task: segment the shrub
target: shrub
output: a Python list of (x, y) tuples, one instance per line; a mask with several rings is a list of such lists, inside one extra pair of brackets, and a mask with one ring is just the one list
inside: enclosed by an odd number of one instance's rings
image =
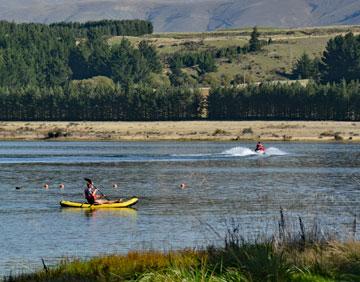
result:
[(334, 139), (337, 141), (339, 141), (343, 140), (343, 138), (339, 133), (335, 133), (334, 135)]
[(216, 129), (213, 133), (212, 135), (214, 136), (221, 135), (226, 135), (230, 134), (226, 131), (222, 129)]
[(242, 130), (242, 134), (253, 134), (254, 133), (251, 127), (249, 128), (245, 128)]
[(50, 131), (48, 132), (47, 135), (46, 139), (50, 139), (54, 138), (65, 137), (71, 136), (71, 133), (57, 129), (58, 130)]
[(288, 135), (283, 135), (283, 141), (290, 141), (292, 138), (292, 136)]
[(331, 131), (327, 131), (320, 133), (321, 138), (322, 137), (332, 137), (336, 134), (334, 132), (330, 130)]

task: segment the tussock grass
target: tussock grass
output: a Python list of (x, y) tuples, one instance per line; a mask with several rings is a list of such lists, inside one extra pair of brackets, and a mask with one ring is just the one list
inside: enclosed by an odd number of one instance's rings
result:
[(251, 242), (243, 238), (240, 232), (241, 228), (233, 222), (226, 235), (223, 246), (210, 246), (202, 250), (189, 249), (180, 251), (164, 252), (151, 251), (137, 252), (131, 252), (126, 255), (116, 255), (100, 257), (85, 261), (79, 260), (62, 262), (58, 267), (48, 269), (44, 264), (44, 270), (29, 274), (25, 274), (14, 277), (4, 277), (5, 282), (16, 281), (57, 281), (61, 282), (84, 281), (171, 281), (177, 282), (196, 281), (202, 282), (233, 281), (295, 281), (299, 282), (314, 281), (322, 282), (337, 281), (360, 281), (360, 242), (353, 240), (340, 242), (325, 234), (321, 228), (315, 224), (310, 228), (306, 228), (301, 218), (299, 218), (299, 230), (290, 232), (287, 227), (283, 210), (280, 210), (279, 232), (267, 239)]
[(284, 245), (277, 245), (272, 241), (260, 243), (247, 243), (243, 241), (221, 248), (210, 247), (206, 250), (198, 251), (190, 250), (167, 253), (153, 252), (144, 252), (130, 253), (125, 256), (112, 256), (96, 258), (86, 261), (64, 262), (54, 269), (40, 271), (33, 274), (25, 274), (15, 277), (5, 278), (5, 282), (16, 281), (121, 281), (230, 281), (360, 281), (360, 243), (352, 241), (342, 243), (334, 241), (323, 244), (317, 244), (307, 245), (303, 250), (288, 243)]
[(37, 272), (33, 274), (24, 274), (17, 277), (7, 277), (4, 281), (62, 281), (66, 282), (77, 281), (134, 281), (143, 279), (152, 273), (160, 274), (166, 270), (173, 269), (189, 269), (197, 267), (202, 256), (202, 253), (194, 250), (185, 250), (181, 251), (171, 252), (166, 253), (154, 251), (140, 252), (129, 252), (126, 256), (114, 255), (94, 258), (87, 261), (80, 260), (70, 261), (63, 261), (58, 267)]

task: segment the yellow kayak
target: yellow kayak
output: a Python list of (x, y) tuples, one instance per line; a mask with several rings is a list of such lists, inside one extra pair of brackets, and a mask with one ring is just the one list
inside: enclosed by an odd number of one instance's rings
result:
[(123, 208), (130, 207), (134, 205), (138, 202), (138, 198), (136, 197), (134, 197), (117, 203), (105, 204), (92, 204), (76, 202), (68, 201), (60, 201), (60, 205), (63, 207), (82, 208), (89, 208), (93, 209), (104, 208)]

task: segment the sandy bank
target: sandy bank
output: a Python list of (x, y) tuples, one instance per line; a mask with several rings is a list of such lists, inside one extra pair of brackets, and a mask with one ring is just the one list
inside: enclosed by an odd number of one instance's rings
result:
[(0, 122), (0, 139), (5, 140), (116, 140), (138, 141), (147, 140), (151, 141), (166, 140), (206, 140), (223, 141), (246, 140), (287, 141), (335, 141), (360, 142), (360, 122), (311, 121), (192, 121), (170, 122), (7, 122)]

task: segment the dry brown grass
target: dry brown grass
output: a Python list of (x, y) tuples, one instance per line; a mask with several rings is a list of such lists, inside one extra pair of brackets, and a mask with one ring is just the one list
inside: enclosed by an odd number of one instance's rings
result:
[[(216, 80), (220, 82), (222, 77), (227, 77), (227, 80), (231, 80), (237, 75), (244, 77), (246, 82), (256, 82), (278, 80), (287, 80), (294, 64), (301, 55), (305, 52), (311, 57), (321, 57), (327, 43), (329, 39), (339, 35), (343, 35), (350, 31), (356, 34), (360, 34), (360, 26), (330, 26), (326, 27), (315, 27), (290, 29), (282, 28), (263, 28), (259, 26), (260, 38), (267, 41), (271, 38), (273, 43), (264, 47), (262, 52), (242, 54), (234, 57), (232, 60), (223, 59), (217, 59), (218, 70), (210, 75), (213, 77), (210, 81)], [(248, 42), (252, 28), (246, 28), (197, 33), (158, 33), (136, 37), (130, 36), (126, 37), (136, 47), (141, 40), (146, 40), (156, 47), (158, 52), (162, 55), (171, 54), (178, 51), (201, 51), (216, 48), (223, 48), (233, 46), (244, 46)], [(117, 36), (108, 39), (108, 43), (111, 45), (119, 44), (123, 37)], [(184, 68), (185, 73), (191, 72), (192, 68)], [(209, 84), (203, 83), (203, 87)]]
[[(360, 245), (358, 241), (348, 241), (346, 242), (332, 241), (323, 246), (317, 245), (311, 246), (302, 251), (294, 250), (289, 249), (286, 253), (287, 260), (291, 263), (302, 269), (305, 269), (311, 267), (313, 271), (324, 274), (329, 275), (336, 272), (342, 273), (346, 272), (347, 273), (359, 274), (359, 269), (357, 269), (360, 259)], [(350, 280), (354, 282), (359, 280)]]
[(147, 140), (151, 141), (162, 140), (216, 140), (220, 141), (253, 140), (292, 141), (331, 141), (340, 140), (339, 136), (345, 141), (357, 142), (360, 141), (360, 122), (311, 121), (182, 121), (180, 122), (0, 122), (0, 139), (5, 140), (21, 139), (24, 140), (39, 140), (46, 139), (49, 132), (60, 131), (64, 133), (68, 133), (68, 137), (61, 137), (56, 139), (63, 140), (121, 140), (138, 141)]

